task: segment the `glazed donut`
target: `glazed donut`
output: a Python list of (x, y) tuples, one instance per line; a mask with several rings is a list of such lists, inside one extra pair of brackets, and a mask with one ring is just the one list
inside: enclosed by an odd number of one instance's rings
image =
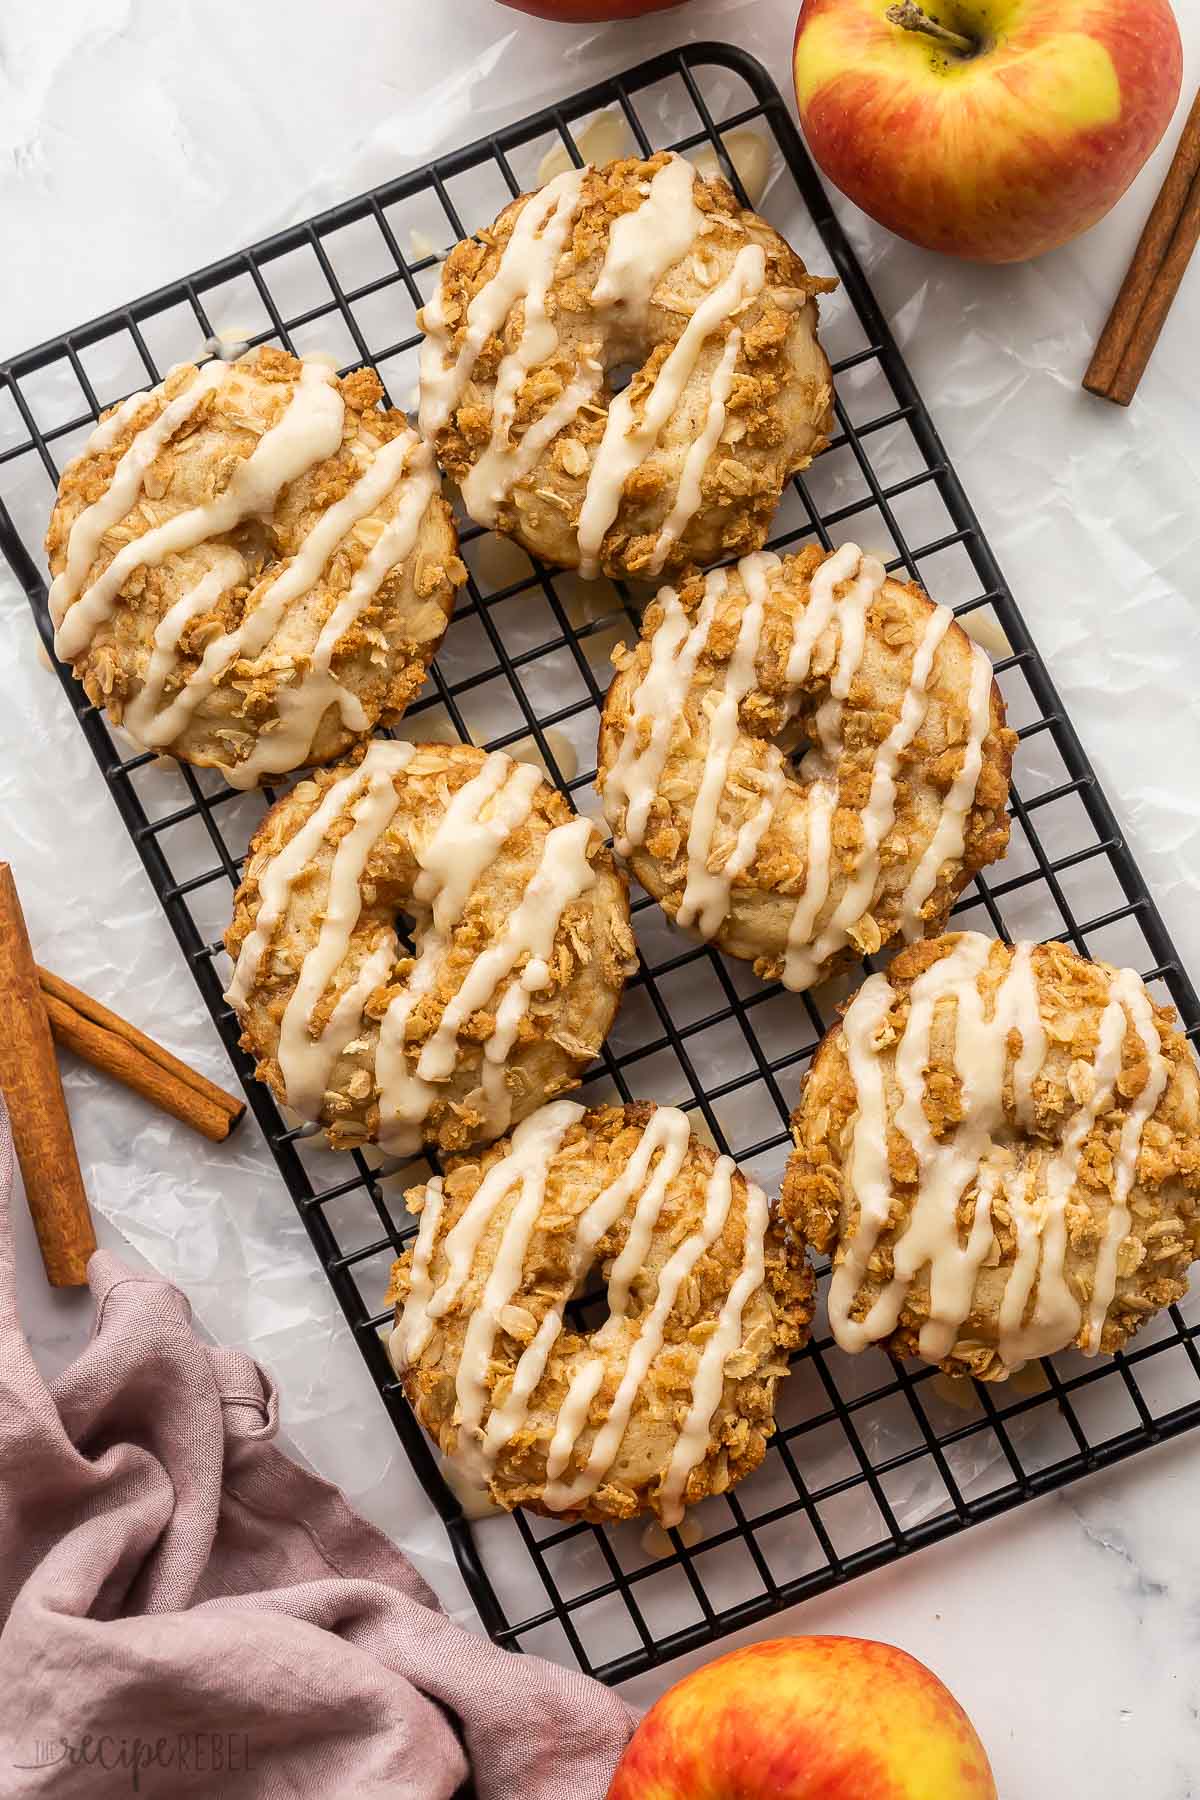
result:
[(267, 347), (235, 363), (180, 364), (155, 390), (135, 395), (107, 414), (63, 474), (46, 541), (53, 581), (49, 599), (58, 656), (72, 665), (91, 699), (142, 745), (221, 772), (242, 789), (292, 769), (341, 756), (380, 721), (399, 714), (422, 684), (465, 574), (433, 458), (399, 412), (379, 409), (383, 386), (368, 368), (338, 380), (329, 369)]
[[(305, 779), (270, 811), (255, 837), (225, 943), (236, 969), (227, 996), (244, 1028), (242, 1046), (258, 1059), (256, 1073), (302, 1119), (323, 1125), (334, 1149), (375, 1141), (390, 1155), (411, 1155), (425, 1142), (450, 1151), (497, 1135), (576, 1081), (602, 1045), (635, 958), (626, 889), (594, 823), (577, 815), (530, 765), (468, 746), (375, 741), (357, 762)], [(414, 955), (397, 941), (399, 914), (414, 917)]]
[(1058, 943), (1013, 945), (963, 932), (911, 947), (863, 985), (817, 1051), (792, 1120), (795, 1145), (781, 1196), (782, 1213), (819, 1249), (834, 1253), (828, 1315), (837, 1344), (853, 1353), (876, 1341), (898, 1356), (918, 1355), (951, 1373), (998, 1381), (1028, 1361), (1074, 1345), (1089, 1354), (1119, 1350), (1147, 1317), (1186, 1293), (1186, 1270), (1200, 1250), (1200, 1076), (1170, 1008), (1156, 1007), (1135, 972), (1088, 961)]
[[(804, 1256), (790, 1256), (762, 1191), (690, 1131), (687, 1115), (672, 1107), (610, 1105), (588, 1112), (573, 1102), (555, 1102), (530, 1117), (505, 1141), (405, 1197), (422, 1222), (414, 1245), (392, 1270), (397, 1316), (389, 1351), (416, 1414), (447, 1456), (498, 1504), (600, 1522), (653, 1512), (668, 1526), (679, 1522), (685, 1506), (727, 1489), (760, 1464), (773, 1426), (774, 1392), (791, 1352), (807, 1338), (814, 1283)], [(566, 1305), (598, 1267), (607, 1281), (607, 1317), (589, 1333), (567, 1321)]]
[[(602, 711), (597, 782), (618, 850), (671, 917), (794, 990), (804, 990), (901, 933), (909, 938), (941, 928), (958, 893), (976, 870), (1003, 854), (1009, 833), (1005, 808), (1013, 745), (987, 657), (918, 587), (890, 580), (878, 561), (849, 544), (826, 557), (814, 549), (782, 560), (765, 552), (661, 594), (645, 613), (640, 644), (613, 653), (618, 670)], [(795, 767), (795, 744), (811, 738), (811, 747)]]
[[(800, 259), (771, 227), (739, 205), (724, 181), (706, 181), (679, 155), (567, 171), (506, 207), (491, 229), (460, 243), (445, 262), (438, 291), (422, 313), (420, 426), (461, 490), (470, 517), (513, 538), (533, 555), (580, 572), (644, 578), (761, 546), (787, 478), (825, 446), (831, 418), (831, 369), (816, 340), (816, 294), (837, 284), (808, 276)], [(614, 393), (613, 371), (633, 368), (628, 387)]]

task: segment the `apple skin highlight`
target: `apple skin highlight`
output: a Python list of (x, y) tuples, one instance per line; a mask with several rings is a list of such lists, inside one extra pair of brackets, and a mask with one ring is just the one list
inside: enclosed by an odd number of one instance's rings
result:
[(973, 56), (960, 57), (931, 38), (888, 21), (889, 0), (804, 0), (794, 42), (794, 71), (799, 118), (815, 161), (834, 184), (876, 221), (923, 248), (993, 264), (1026, 260), (1063, 244), (1097, 222), (1115, 205), (1161, 139), (1179, 98), (1183, 51), (1169, 0), (929, 0), (924, 13), (981, 44)]
[(663, 1695), (639, 1725), (611, 1784), (607, 1800), (999, 1800), (987, 1756), (961, 1705), (931, 1671), (898, 1647), (844, 1636), (775, 1639), (735, 1651), (702, 1667)]

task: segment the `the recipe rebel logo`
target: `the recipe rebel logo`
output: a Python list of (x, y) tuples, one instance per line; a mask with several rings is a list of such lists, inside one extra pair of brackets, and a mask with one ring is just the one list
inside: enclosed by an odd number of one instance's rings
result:
[(76, 1739), (60, 1736), (34, 1740), (29, 1753), (11, 1764), (16, 1769), (41, 1772), (58, 1766), (127, 1773), (132, 1793), (153, 1792), (157, 1784), (152, 1779), (155, 1774), (228, 1776), (252, 1771), (255, 1766), (249, 1736), (238, 1732), (198, 1731), (149, 1735), (121, 1735), (102, 1732), (83, 1734)]

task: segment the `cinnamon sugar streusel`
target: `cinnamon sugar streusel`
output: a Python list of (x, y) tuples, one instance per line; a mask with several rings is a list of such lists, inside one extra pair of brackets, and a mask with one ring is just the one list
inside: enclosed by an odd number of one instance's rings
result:
[(921, 1355), (951, 1373), (998, 1381), (1027, 1360), (1073, 1345), (1088, 1352), (1119, 1350), (1149, 1317), (1186, 1294), (1188, 1267), (1200, 1252), (1200, 1073), (1170, 1008), (1156, 1005), (1135, 973), (1084, 959), (1060, 943), (1012, 946), (967, 932), (909, 948), (859, 990), (815, 1056), (793, 1118), (794, 1151), (783, 1187), (781, 1210), (816, 1247), (834, 1254), (829, 1319), (839, 1343), (853, 1351), (875, 1341), (898, 1355)]
[(242, 1042), (277, 1098), (324, 1129), (335, 1149), (377, 1141), (387, 1152), (407, 1156), (428, 1142), (451, 1151), (497, 1136), (549, 1098), (572, 1088), (603, 1042), (635, 956), (625, 887), (598, 832), (528, 765), (466, 745), (374, 742), (359, 760), (305, 779), (270, 811), (254, 838), (225, 944), (236, 967), (229, 994), (243, 1025)]
[(776, 231), (739, 204), (724, 180), (703, 180), (684, 159), (666, 153), (563, 174), (505, 209), (490, 228), (457, 245), (445, 263), (438, 292), (423, 314), (421, 423), (473, 515), (553, 564), (644, 579), (753, 549), (764, 541), (785, 481), (823, 448), (832, 418), (830, 367), (816, 340), (816, 296), (836, 284), (811, 275)]
[[(391, 1295), (398, 1309), (390, 1350), (413, 1406), (438, 1445), (502, 1506), (609, 1522), (650, 1511), (674, 1525), (687, 1505), (726, 1490), (760, 1464), (772, 1429), (776, 1385), (810, 1328), (814, 1277), (802, 1253), (787, 1244), (760, 1189), (694, 1135), (681, 1111), (647, 1105), (585, 1109), (561, 1103), (532, 1116), (512, 1137), (405, 1196), (422, 1220), (418, 1239), (394, 1267)], [(595, 1295), (578, 1314), (570, 1305), (577, 1294)]]
[(736, 956), (752, 960), (759, 975), (802, 990), (898, 937), (937, 932), (971, 875), (1003, 854), (1008, 841), (1008, 780), (1015, 741), (986, 656), (919, 587), (888, 578), (881, 563), (848, 543), (829, 556), (813, 548), (782, 560), (764, 553), (664, 592), (644, 611), (641, 641), (613, 654), (618, 671), (605, 702), (600, 732), (598, 782), (617, 849), (669, 915)]
[(64, 471), (47, 537), (59, 655), (72, 662), (91, 699), (141, 743), (197, 764), (221, 768), (240, 787), (343, 754), (379, 722), (398, 716), (422, 685), (465, 573), (431, 453), (399, 412), (381, 407), (383, 389), (375, 372), (363, 368), (339, 380), (330, 370), (266, 346), (233, 363), (181, 364), (154, 391), (134, 396), (107, 415), (82, 452)]

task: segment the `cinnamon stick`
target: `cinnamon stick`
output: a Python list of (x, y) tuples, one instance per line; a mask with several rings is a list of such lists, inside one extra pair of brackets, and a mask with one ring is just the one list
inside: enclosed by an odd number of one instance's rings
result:
[(119, 1015), (52, 972), (38, 968), (42, 997), (55, 1040), (214, 1142), (224, 1141), (246, 1111), (245, 1105), (166, 1050)]
[(1133, 399), (1200, 237), (1200, 177), (1199, 173), (1194, 179), (1188, 198), (1159, 269), (1151, 285), (1111, 386), (1106, 397), (1117, 405), (1128, 406)]
[(86, 1282), (86, 1265), (96, 1241), (35, 964), (11, 868), (0, 862), (0, 1085), (8, 1105), (16, 1150), (47, 1276), (54, 1287), (79, 1286)]
[[(1198, 90), (1162, 187), (1145, 225), (1128, 270), (1082, 382), (1085, 390), (1127, 406), (1145, 367), (1191, 252), (1184, 248), (1189, 227), (1176, 245), (1176, 235), (1186, 212), (1200, 206), (1194, 187), (1200, 166), (1200, 94)], [(1156, 322), (1142, 318), (1153, 289)], [(1164, 269), (1170, 255), (1172, 268)], [(1128, 367), (1121, 368), (1128, 355)]]

